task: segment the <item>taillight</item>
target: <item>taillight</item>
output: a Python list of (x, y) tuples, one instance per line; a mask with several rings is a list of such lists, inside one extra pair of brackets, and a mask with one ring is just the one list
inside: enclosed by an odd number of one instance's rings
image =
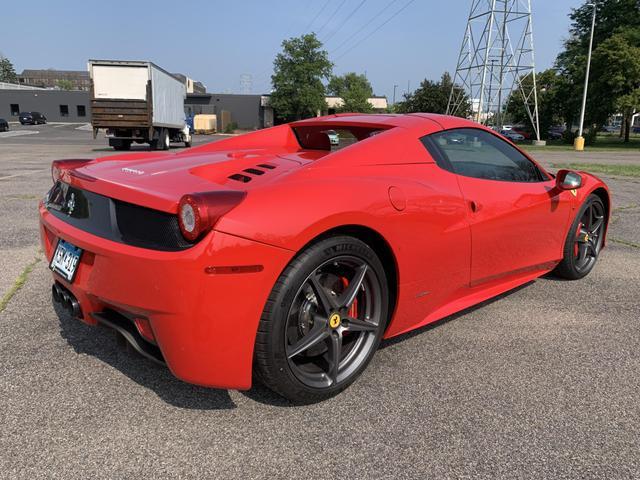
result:
[(77, 168), (87, 163), (92, 161), (92, 159), (72, 159), (68, 160), (56, 160), (52, 162), (51, 167), (51, 171), (52, 179), (54, 183), (61, 179), (64, 171), (72, 169)]
[(218, 221), (221, 217), (239, 204), (246, 197), (246, 192), (234, 191), (221, 191), (219, 192), (203, 192), (184, 195), (181, 199), (178, 206), (178, 215), (180, 230), (186, 240), (193, 242), (211, 229)]

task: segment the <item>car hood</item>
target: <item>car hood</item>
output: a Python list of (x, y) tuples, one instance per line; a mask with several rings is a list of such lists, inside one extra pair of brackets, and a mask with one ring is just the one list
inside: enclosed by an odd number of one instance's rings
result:
[(284, 175), (299, 168), (313, 160), (313, 156), (287, 151), (275, 151), (271, 149), (195, 152), (183, 151), (176, 154), (152, 152), (145, 152), (99, 158), (69, 171), (64, 178), (81, 188), (124, 201), (172, 213), (177, 210), (177, 203), (184, 194), (200, 192), (230, 190), (248, 191), (278, 180)]

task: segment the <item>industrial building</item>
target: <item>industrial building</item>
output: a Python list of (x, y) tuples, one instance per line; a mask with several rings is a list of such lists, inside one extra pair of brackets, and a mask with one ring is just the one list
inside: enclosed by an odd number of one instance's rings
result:
[[(17, 121), (19, 112), (30, 111), (39, 111), (51, 122), (89, 123), (91, 118), (90, 105), (90, 92), (85, 90), (71, 91), (18, 87), (8, 89), (6, 83), (0, 90), (0, 117), (10, 121)], [(274, 111), (269, 105), (269, 95), (249, 94), (188, 93), (185, 102), (185, 115), (190, 116), (201, 114), (216, 114), (220, 131), (223, 112), (227, 112), (231, 122), (235, 123), (239, 129), (252, 130), (274, 126)], [(321, 114), (334, 113), (342, 104), (340, 97), (326, 97), (327, 107)], [(387, 110), (387, 97), (371, 97), (370, 101), (375, 111), (380, 113)]]
[(71, 90), (83, 90), (88, 91), (91, 85), (88, 71), (59, 70), (51, 69), (25, 69), (18, 76), (18, 81), (20, 85), (33, 86), (43, 88), (48, 88), (52, 89), (57, 88)]
[(18, 121), (19, 112), (37, 111), (45, 115), (48, 121), (61, 122), (90, 122), (90, 96), (88, 91), (76, 91), (33, 89), (0, 89), (0, 117), (10, 121)]

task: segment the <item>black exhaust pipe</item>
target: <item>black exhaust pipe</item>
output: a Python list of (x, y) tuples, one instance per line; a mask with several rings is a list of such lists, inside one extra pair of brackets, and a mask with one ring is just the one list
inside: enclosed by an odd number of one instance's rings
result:
[(73, 294), (65, 288), (57, 283), (52, 284), (52, 297), (53, 301), (61, 305), (72, 317), (77, 318), (81, 318), (82, 314), (79, 302), (77, 300)]

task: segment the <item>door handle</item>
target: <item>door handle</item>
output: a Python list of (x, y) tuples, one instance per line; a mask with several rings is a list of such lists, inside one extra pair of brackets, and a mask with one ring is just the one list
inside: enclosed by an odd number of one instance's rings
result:
[(477, 213), (477, 212), (480, 208), (479, 204), (472, 200), (470, 200), (469, 203), (469, 207), (473, 213)]

